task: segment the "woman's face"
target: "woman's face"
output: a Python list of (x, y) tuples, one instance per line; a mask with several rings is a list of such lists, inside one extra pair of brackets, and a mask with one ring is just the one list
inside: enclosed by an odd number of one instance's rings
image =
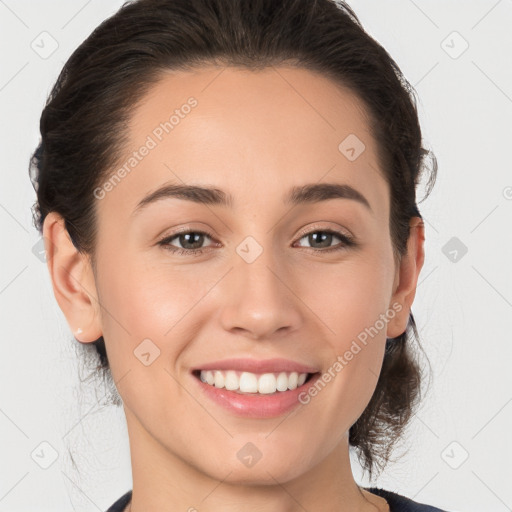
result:
[[(98, 317), (115, 381), (124, 403), (133, 452), (140, 449), (167, 462), (179, 460), (215, 478), (243, 482), (286, 481), (314, 467), (346, 439), (349, 428), (364, 411), (374, 391), (383, 360), (386, 338), (402, 334), (407, 315), (394, 294), (399, 275), (394, 263), (388, 222), (390, 210), (389, 188), (379, 169), (376, 145), (369, 132), (361, 102), (324, 77), (302, 69), (282, 67), (256, 72), (232, 68), (205, 67), (193, 72), (166, 73), (137, 106), (127, 129), (128, 141), (119, 164), (112, 170), (116, 177), (96, 191), (99, 228), (97, 239), (97, 271), (93, 289), (101, 307)], [(204, 384), (193, 370), (223, 369), (216, 382), (237, 382), (240, 377), (249, 386), (269, 382), (268, 393), (248, 394)], [(293, 366), (315, 375), (316, 393), (310, 380), (296, 390), (270, 392), (275, 385), (294, 388)], [(162, 193), (139, 205), (159, 189), (168, 186), (212, 188), (216, 192)], [(230, 358), (254, 361), (287, 360), (289, 366), (246, 367)], [(258, 381), (261, 373), (276, 374)], [(307, 187), (320, 187), (302, 195)]]

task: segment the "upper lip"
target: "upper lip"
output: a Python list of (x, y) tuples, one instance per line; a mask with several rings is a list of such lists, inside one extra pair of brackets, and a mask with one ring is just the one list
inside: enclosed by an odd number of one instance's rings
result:
[(308, 373), (315, 373), (319, 371), (316, 368), (290, 360), (281, 358), (277, 358), (262, 360), (243, 358), (232, 358), (206, 363), (193, 369), (193, 371), (204, 370), (232, 370), (245, 371), (253, 373), (272, 373), (287, 372)]

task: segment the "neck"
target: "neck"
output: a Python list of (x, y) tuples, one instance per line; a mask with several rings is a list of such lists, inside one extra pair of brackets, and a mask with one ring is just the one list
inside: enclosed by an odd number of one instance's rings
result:
[(276, 477), (263, 466), (254, 465), (249, 476), (242, 477), (219, 460), (218, 478), (200, 468), (198, 462), (184, 460), (154, 439), (127, 410), (127, 421), (129, 433), (133, 483), (132, 499), (126, 510), (132, 512), (173, 512), (177, 511), (198, 512), (238, 512), (242, 509), (246, 512), (302, 512), (306, 510), (322, 510), (326, 512), (372, 512), (389, 510), (384, 499), (361, 489), (354, 480), (351, 469), (348, 446), (348, 435), (344, 436), (332, 451), (305, 472), (300, 472), (290, 479)]

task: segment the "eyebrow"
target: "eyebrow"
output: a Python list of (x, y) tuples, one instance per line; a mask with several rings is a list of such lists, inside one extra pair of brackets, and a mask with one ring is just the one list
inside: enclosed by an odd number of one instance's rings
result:
[[(146, 195), (138, 204), (131, 215), (139, 212), (149, 205), (163, 199), (176, 198), (191, 201), (199, 204), (219, 206), (232, 208), (235, 202), (233, 196), (218, 188), (201, 186), (169, 183)], [(347, 199), (357, 201), (372, 213), (371, 206), (363, 194), (348, 184), (326, 183), (315, 183), (292, 187), (284, 199), (284, 205), (291, 205), (310, 204), (332, 199)]]

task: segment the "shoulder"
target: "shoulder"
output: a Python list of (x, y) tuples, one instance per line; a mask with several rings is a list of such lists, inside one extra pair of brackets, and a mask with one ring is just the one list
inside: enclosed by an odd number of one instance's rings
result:
[(367, 491), (382, 497), (386, 499), (389, 505), (391, 512), (450, 512), (430, 505), (420, 503), (404, 496), (391, 491), (379, 488), (369, 487), (363, 487)]
[(106, 512), (123, 512), (128, 503), (130, 502), (132, 494), (132, 490), (130, 490), (127, 492), (114, 503), (110, 506)]

